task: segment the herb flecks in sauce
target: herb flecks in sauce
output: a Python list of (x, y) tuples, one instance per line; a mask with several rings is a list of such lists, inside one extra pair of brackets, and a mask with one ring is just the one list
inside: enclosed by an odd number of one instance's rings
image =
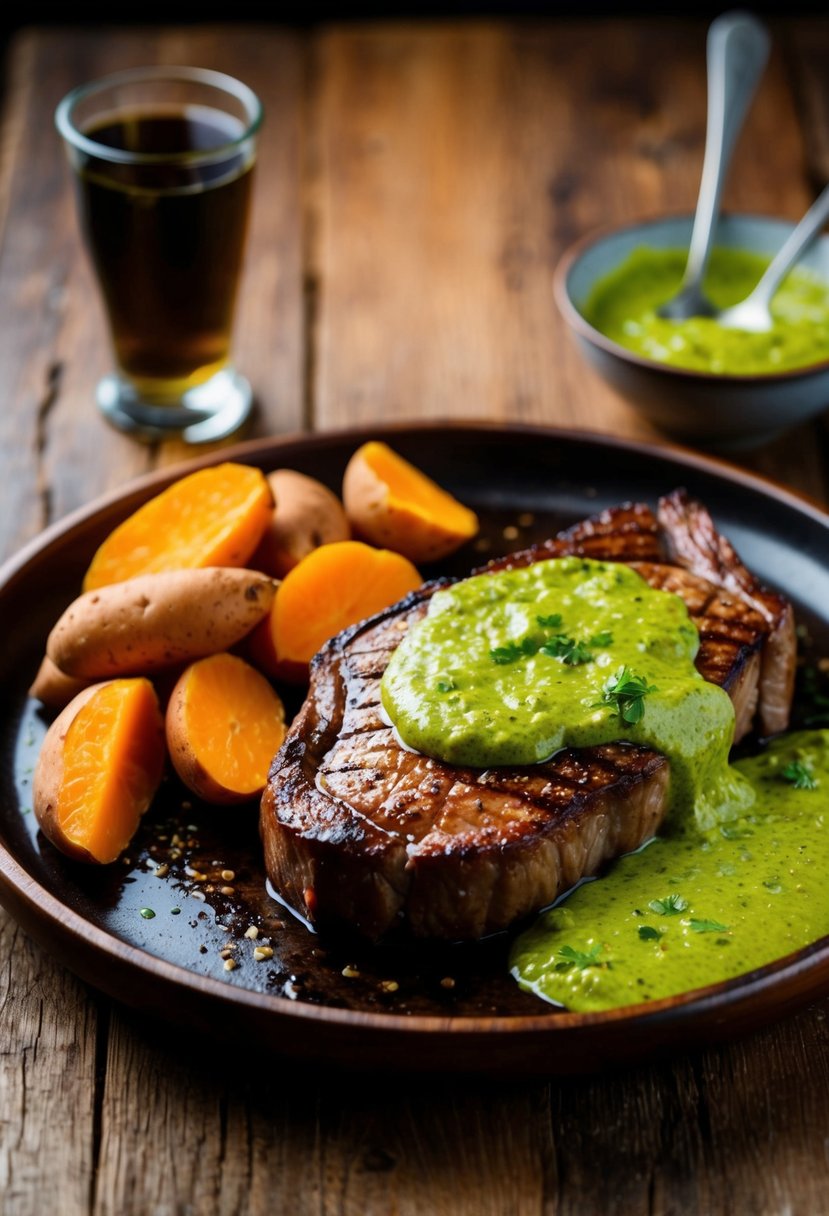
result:
[[(602, 333), (633, 352), (660, 363), (720, 374), (761, 374), (808, 366), (829, 359), (829, 286), (801, 267), (791, 272), (772, 301), (773, 330), (764, 334), (724, 328), (712, 318), (695, 317), (679, 322), (659, 317), (656, 309), (675, 294), (682, 279), (688, 251), (639, 248), (627, 260), (596, 285), (583, 311), (587, 320)], [(745, 298), (768, 266), (768, 259), (748, 251), (720, 248), (713, 251), (705, 283), (706, 294), (717, 308), (725, 308)]]
[[(584, 641), (578, 640), (562, 632), (542, 637), (529, 635), (518, 642), (510, 641), (503, 645), (490, 649), (490, 659), (502, 666), (540, 653), (552, 658), (556, 658), (571, 666), (593, 661), (595, 648), (604, 648), (612, 644), (613, 636), (609, 630), (603, 630)], [(539, 615), (535, 618), (541, 627), (559, 629), (562, 623), (562, 614), (556, 613), (545, 616)]]
[[(426, 617), (411, 629), (393, 655), (382, 681), (383, 707), (406, 745), (450, 763), (482, 767), (531, 764), (546, 760), (562, 747), (585, 747), (625, 739), (655, 748), (670, 758), (673, 811), (696, 816), (704, 826), (737, 817), (751, 806), (751, 789), (727, 764), (735, 713), (725, 690), (705, 682), (693, 666), (700, 639), (681, 598), (652, 588), (628, 566), (572, 557), (539, 562), (528, 567), (470, 578), (433, 594)], [(447, 680), (450, 672), (458, 688), (447, 696), (435, 691), (438, 680)], [(545, 640), (538, 629), (561, 630)]]
[[(522, 986), (544, 998), (577, 1011), (596, 1011), (670, 996), (743, 974), (805, 946), (829, 932), (829, 810), (811, 788), (799, 788), (780, 776), (793, 763), (805, 764), (824, 789), (829, 787), (829, 730), (799, 732), (774, 740), (763, 753), (735, 765), (753, 786), (756, 798), (751, 814), (736, 824), (700, 832), (692, 820), (670, 820), (665, 834), (637, 853), (619, 859), (599, 881), (583, 884), (515, 941), (511, 957), (512, 971)], [(588, 954), (597, 944), (610, 967), (562, 972), (555, 965), (565, 947)], [(658, 929), (641, 922), (643, 909), (663, 908), (675, 894), (684, 906), (658, 918)], [(665, 890), (672, 878), (681, 881), (681, 893)]]

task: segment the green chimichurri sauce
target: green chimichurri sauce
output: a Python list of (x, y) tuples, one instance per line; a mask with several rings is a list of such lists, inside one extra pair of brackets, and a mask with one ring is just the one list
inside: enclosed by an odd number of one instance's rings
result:
[[(652, 588), (628, 566), (572, 557), (539, 562), (523, 569), (473, 577), (434, 594), (426, 617), (410, 631), (391, 659), (382, 681), (382, 704), (406, 745), (454, 764), (484, 767), (536, 763), (566, 746), (583, 747), (624, 739), (650, 746), (671, 758), (673, 806), (679, 814), (693, 814), (704, 824), (738, 816), (750, 806), (753, 794), (746, 782), (727, 765), (734, 724), (733, 706), (724, 690), (703, 680), (694, 666), (699, 637), (681, 598)], [(624, 672), (650, 690), (639, 698), (638, 711), (608, 692)], [(631, 722), (631, 713), (642, 712), (639, 721)]]
[[(764, 753), (736, 765), (756, 790), (753, 812), (735, 822), (701, 833), (692, 822), (669, 821), (667, 831), (638, 853), (619, 859), (601, 879), (585, 883), (516, 939), (511, 952), (511, 968), (520, 985), (547, 1000), (577, 1011), (597, 1011), (671, 996), (743, 974), (809, 944), (829, 932), (829, 806), (829, 730), (795, 733), (772, 742)], [(806, 770), (808, 784), (796, 787), (797, 771)]]
[[(829, 285), (801, 267), (790, 272), (772, 302), (773, 330), (763, 334), (725, 328), (710, 318), (695, 317), (679, 322), (660, 318), (655, 310), (675, 294), (683, 276), (688, 251), (641, 248), (595, 286), (582, 314), (602, 334), (638, 354), (659, 363), (727, 375), (760, 374), (804, 367), (829, 359)], [(713, 251), (705, 282), (706, 295), (717, 308), (725, 308), (747, 297), (768, 265), (768, 259), (745, 251), (721, 248)]]
[(762, 755), (728, 766), (735, 714), (725, 691), (704, 681), (693, 665), (699, 639), (681, 598), (652, 588), (627, 566), (568, 557), (465, 580), (433, 595), (426, 617), (412, 629), (391, 658), (382, 682), (382, 705), (406, 745), (451, 763), (486, 767), (540, 762), (566, 746), (588, 746), (624, 739), (651, 746), (668, 756), (671, 764), (670, 807), (664, 834), (638, 853), (619, 859), (602, 879), (584, 883), (516, 940), (511, 953), (512, 972), (520, 984), (543, 998), (575, 1010), (599, 1010), (663, 997), (745, 973), (829, 933), (829, 807), (829, 730), (800, 733), (774, 741)]

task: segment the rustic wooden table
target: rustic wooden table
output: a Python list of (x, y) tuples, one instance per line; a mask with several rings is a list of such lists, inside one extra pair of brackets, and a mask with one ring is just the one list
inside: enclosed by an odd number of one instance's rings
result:
[[(69, 177), (50, 115), (64, 90), (107, 71), (154, 61), (212, 66), (242, 76), (262, 95), (267, 112), (235, 352), (259, 395), (251, 436), (422, 417), (470, 417), (544, 422), (659, 440), (649, 427), (583, 367), (552, 304), (550, 274), (567, 242), (592, 227), (694, 206), (705, 130), (704, 25), (625, 23), (336, 27), (305, 34), (264, 27), (25, 32), (8, 53), (0, 186), (0, 372), (4, 397), (0, 420), (0, 557), (12, 553), (51, 521), (138, 474), (189, 455), (180, 444), (144, 448), (106, 427), (92, 406), (93, 384), (110, 362), (101, 312), (76, 228)], [(817, 1213), (829, 1211), (829, 1002), (733, 1045), (603, 1077), (505, 1085), (324, 1076), (306, 1067), (264, 1065), (244, 1043), (196, 1053), (181, 1031), (159, 1032), (87, 989), (0, 913), (0, 1208), (5, 1213), (429, 1213)], [(729, 207), (796, 218), (829, 176), (829, 22), (776, 27), (774, 56), (739, 149), (726, 200)], [(829, 502), (829, 442), (820, 423), (747, 456), (743, 463)]]

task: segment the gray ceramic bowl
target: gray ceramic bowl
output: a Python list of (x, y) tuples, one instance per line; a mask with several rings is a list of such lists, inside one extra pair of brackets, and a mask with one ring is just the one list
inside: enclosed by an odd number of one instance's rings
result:
[[(636, 247), (688, 248), (692, 217), (664, 217), (582, 239), (564, 255), (555, 273), (556, 300), (586, 360), (636, 408), (663, 430), (691, 441), (726, 450), (754, 446), (822, 412), (829, 404), (829, 360), (801, 369), (771, 373), (734, 376), (688, 370), (660, 364), (632, 353), (599, 332), (581, 314), (595, 283), (621, 264)], [(715, 241), (718, 246), (743, 249), (772, 256), (795, 225), (780, 220), (740, 215), (722, 216)], [(800, 262), (829, 282), (829, 236), (822, 236)]]

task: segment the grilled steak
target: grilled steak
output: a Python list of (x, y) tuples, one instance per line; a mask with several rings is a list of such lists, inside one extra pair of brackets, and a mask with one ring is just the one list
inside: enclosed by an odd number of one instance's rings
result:
[(700, 633), (700, 650), (695, 663), (703, 677), (726, 688), (734, 701), (737, 718), (734, 741), (739, 741), (752, 726), (757, 708), (761, 733), (768, 735), (784, 730), (788, 722), (795, 677), (796, 641), (792, 606), (782, 595), (766, 590), (744, 566), (728, 540), (717, 532), (707, 509), (680, 489), (659, 500), (658, 519), (646, 504), (628, 504), (579, 523), (542, 544), (495, 561), (485, 568), (492, 571), (514, 568), (551, 557), (574, 555), (609, 561), (622, 561), (636, 569), (651, 585), (681, 595)]
[[(640, 846), (658, 830), (668, 806), (669, 763), (652, 750), (624, 743), (560, 752), (549, 762), (527, 767), (480, 769), (455, 767), (404, 748), (380, 716), (379, 679), (402, 636), (427, 610), (434, 584), (331, 640), (314, 660), (308, 697), (276, 758), (262, 802), (261, 827), (268, 876), (284, 901), (318, 926), (347, 925), (374, 939), (401, 925), (418, 938), (474, 939), (503, 928), (549, 902), (610, 859)], [(790, 606), (761, 588), (714, 529), (705, 510), (677, 493), (661, 503), (659, 519), (643, 504), (606, 511), (542, 544), (489, 565), (491, 571), (570, 554), (627, 562), (652, 585), (681, 595), (702, 635), (697, 667), (706, 678), (726, 688), (735, 704), (739, 736), (751, 728), (758, 702), (763, 728), (784, 726), (794, 669), (794, 634)]]

